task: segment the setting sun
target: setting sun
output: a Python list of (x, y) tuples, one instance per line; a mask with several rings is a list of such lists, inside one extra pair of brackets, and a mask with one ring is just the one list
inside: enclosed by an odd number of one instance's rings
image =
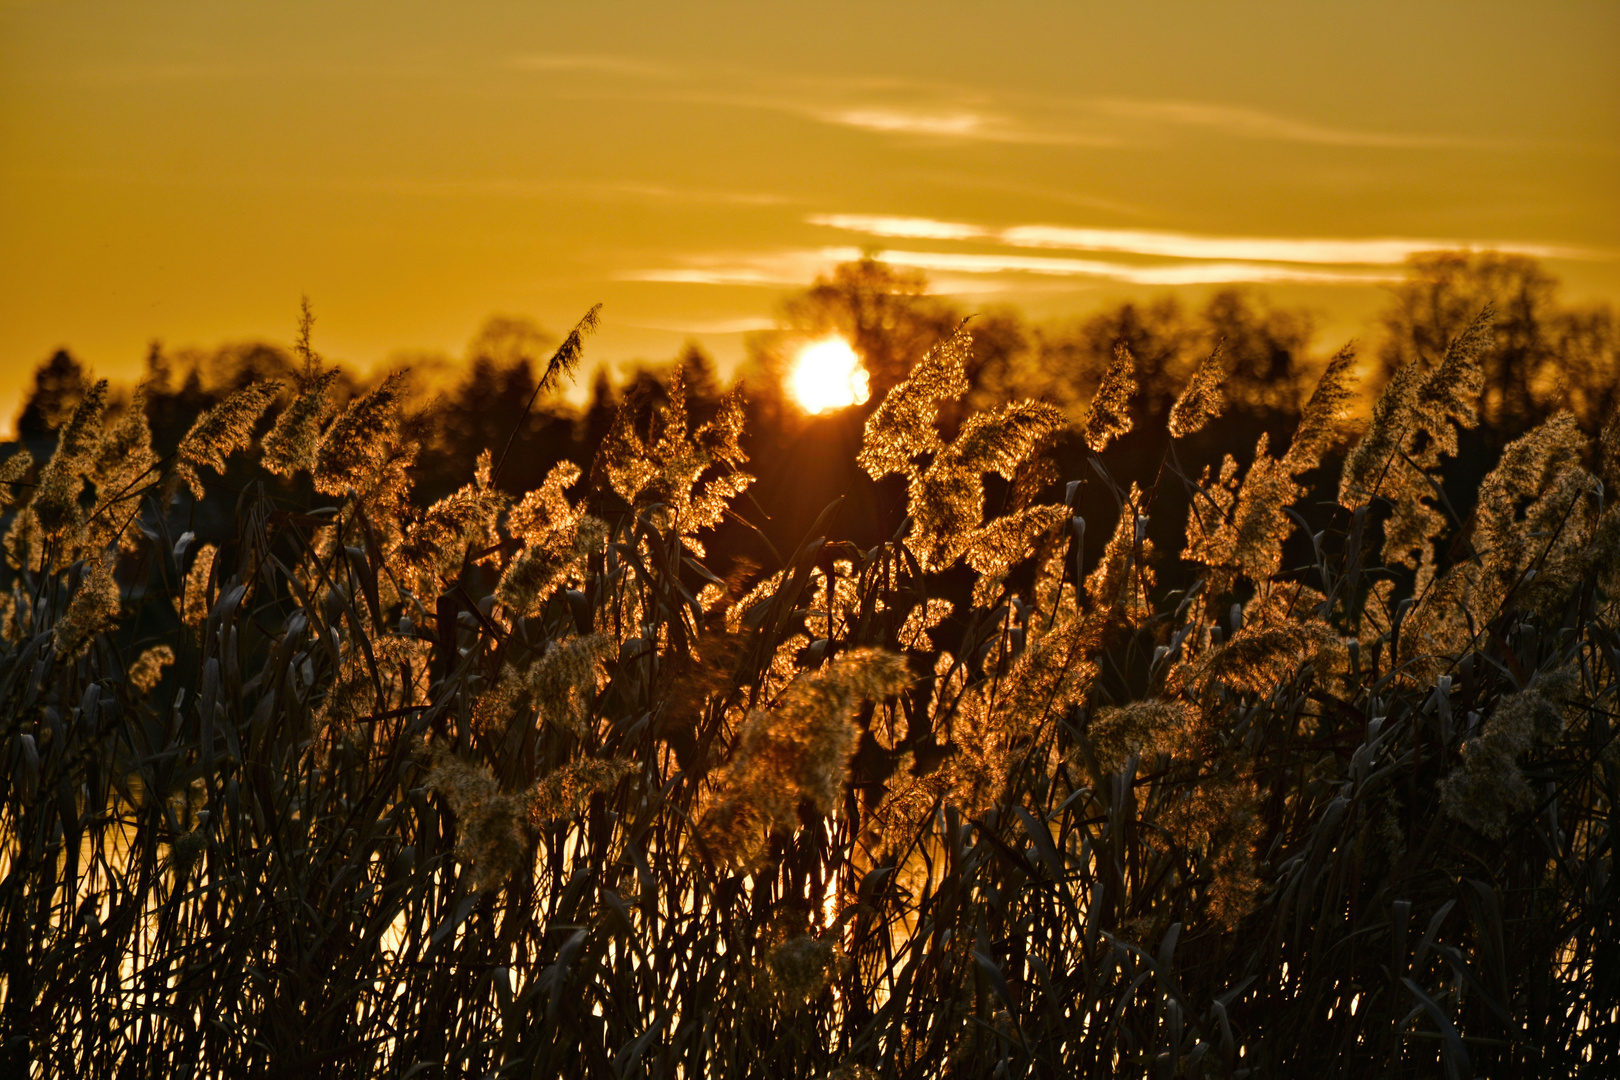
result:
[(788, 380), (788, 387), (794, 399), (804, 411), (813, 414), (864, 403), (869, 395), (869, 378), (857, 355), (848, 343), (835, 337), (812, 342), (801, 348)]

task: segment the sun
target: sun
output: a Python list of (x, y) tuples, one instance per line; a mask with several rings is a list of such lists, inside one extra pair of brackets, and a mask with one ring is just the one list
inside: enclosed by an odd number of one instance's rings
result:
[(864, 403), (869, 397), (869, 376), (851, 346), (841, 338), (831, 337), (807, 343), (799, 352), (787, 381), (790, 394), (805, 412), (815, 414)]

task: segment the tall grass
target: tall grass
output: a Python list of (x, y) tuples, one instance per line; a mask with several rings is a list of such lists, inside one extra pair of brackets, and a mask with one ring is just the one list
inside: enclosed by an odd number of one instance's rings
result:
[[(1620, 1055), (1615, 746), (1620, 425), (1594, 448), (1562, 417), (1512, 443), (1460, 521), (1441, 482), (1478, 390), (1478, 325), (1435, 366), (1396, 377), (1323, 502), (1324, 456), (1334, 454), (1352, 359), (1334, 360), (1290, 444), (1199, 468), (1176, 451), (1222, 408), (1216, 356), (1182, 397), (1156, 484), (1118, 488), (1108, 466), (1135, 382), (1122, 351), (1085, 423), (1086, 474), (1053, 476), (1050, 448), (1071, 435), (1056, 408), (1020, 401), (945, 426), (938, 409), (964, 394), (965, 332), (937, 345), (870, 415), (860, 464), (905, 483), (906, 525), (869, 551), (836, 540), (833, 510), (767, 573), (722, 577), (706, 567), (705, 537), (747, 502), (739, 396), (693, 417), (678, 378), (649, 418), (627, 405), (589, 472), (567, 463), (518, 502), (502, 493), (487, 455), (465, 487), (423, 510), (411, 503), (411, 453), (389, 382), (337, 412), (315, 361), (262, 437), (273, 389), (253, 386), (207, 413), (168, 459), (152, 451), (138, 406), (109, 424), (99, 390), (77, 407), (51, 460), (0, 462), (13, 574), (0, 667), (5, 789), (0, 821), (0, 1033), (10, 1068), (26, 1075), (637, 1076), (1197, 1076), (1593, 1074)], [(263, 472), (237, 496), (233, 537), (201, 547), (170, 518), (181, 484), (197, 489), (257, 440)], [(1165, 593), (1146, 525), (1173, 492), (1187, 503), (1190, 587)], [(1087, 484), (1111, 491), (1118, 517), (1088, 523), (1073, 513)], [(553, 361), (552, 380), (574, 364), (589, 318)]]

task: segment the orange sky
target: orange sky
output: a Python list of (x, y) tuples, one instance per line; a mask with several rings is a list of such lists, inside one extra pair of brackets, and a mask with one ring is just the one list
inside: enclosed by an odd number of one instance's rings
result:
[(1036, 316), (1086, 312), (1109, 300), (1243, 281), (1322, 312), (1330, 334), (1348, 333), (1382, 304), (1382, 285), (1407, 251), (1438, 245), (1495, 245), (1542, 254), (1574, 298), (1620, 298), (1620, 3), (1370, 3), (893, 3), (303, 3), (0, 1), (0, 423), (11, 424), (22, 379), (61, 344), (108, 376), (132, 375), (153, 337), (179, 348), (253, 338), (289, 341), (303, 292), (316, 304), (318, 345), (328, 356), (368, 368), (400, 349), (459, 351), (488, 313), (527, 314), (558, 333), (600, 299), (605, 320), (586, 360), (667, 359), (694, 337), (726, 364), (741, 354), (743, 332), (768, 325), (780, 299), (836, 260), (879, 249), (975, 304), (1014, 303)]

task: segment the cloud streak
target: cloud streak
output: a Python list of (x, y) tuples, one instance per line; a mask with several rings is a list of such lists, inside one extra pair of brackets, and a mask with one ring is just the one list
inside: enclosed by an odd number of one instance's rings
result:
[(860, 249), (845, 247), (825, 247), (820, 249), (791, 249), (766, 253), (740, 253), (699, 255), (686, 258), (684, 266), (633, 271), (622, 276), (624, 280), (685, 284), (759, 286), (802, 285), (840, 263), (860, 259)]
[[(1594, 257), (1592, 253), (1546, 245), (1520, 244), (1489, 245), (1422, 238), (1345, 239), (1217, 236), (1161, 231), (1022, 225), (1001, 228), (921, 217), (862, 214), (814, 214), (806, 223), (885, 240), (946, 244), (971, 244), (982, 250), (922, 250), (907, 243), (877, 251), (844, 246), (784, 249), (766, 253), (694, 255), (680, 265), (632, 272), (626, 279), (668, 283), (737, 286), (800, 286), (842, 263), (868, 255), (894, 266), (929, 272), (949, 292), (1060, 287), (1061, 281), (1086, 280), (1169, 287), (1221, 284), (1298, 284), (1328, 286), (1368, 286), (1401, 280), (1404, 261), (1417, 252), (1477, 246), (1540, 257)], [(1122, 259), (1031, 253), (1031, 248), (1126, 256)]]
[(1273, 262), (1318, 265), (1395, 266), (1419, 252), (1466, 247), (1485, 248), (1543, 258), (1578, 258), (1585, 254), (1573, 248), (1534, 244), (1500, 243), (1422, 238), (1275, 238), (1201, 235), (1164, 231), (1082, 228), (1048, 225), (1022, 225), (996, 229), (971, 224), (910, 217), (854, 214), (818, 214), (807, 217), (807, 223), (883, 238), (895, 238), (993, 242), (1012, 247), (1105, 252), (1174, 259)]
[[(688, 92), (676, 96), (693, 103), (765, 109), (807, 117), (823, 123), (890, 136), (1043, 145), (1118, 146), (1152, 139), (1145, 128), (1178, 128), (1239, 138), (1329, 147), (1380, 149), (1432, 149), (1497, 146), (1502, 143), (1449, 135), (1394, 132), (1340, 127), (1255, 108), (1216, 102), (1004, 94), (993, 97), (959, 85), (896, 79), (824, 78), (809, 80), (741, 69), (718, 72), (673, 66), (620, 55), (591, 53), (518, 55), (504, 61), (510, 68), (662, 85), (655, 96), (669, 101), (672, 84), (684, 84)], [(648, 86), (628, 96), (652, 96), (655, 88)]]
[(885, 109), (855, 109), (821, 115), (829, 122), (876, 131), (950, 137), (985, 137), (988, 129), (986, 116), (965, 112), (928, 114)]
[(1400, 276), (1388, 273), (1302, 269), (1241, 262), (1206, 262), (1174, 265), (1142, 266), (1105, 261), (1041, 256), (924, 252), (890, 250), (876, 256), (889, 263), (910, 268), (976, 274), (1018, 273), (1053, 276), (1092, 277), (1145, 285), (1184, 285), (1226, 283), (1261, 283), (1370, 284), (1396, 280)]
[[(1028, 275), (1055, 278), (1087, 278), (1145, 285), (1186, 285), (1232, 283), (1301, 283), (1330, 285), (1373, 284), (1397, 280), (1400, 275), (1388, 272), (1300, 268), (1238, 261), (1199, 262), (1148, 266), (1102, 260), (1011, 254), (993, 254), (890, 249), (870, 254), (881, 261), (905, 268), (972, 276)], [(717, 285), (801, 285), (838, 264), (862, 257), (862, 251), (846, 247), (827, 247), (819, 249), (793, 249), (762, 255), (698, 257), (688, 261), (688, 266), (632, 272), (625, 279), (671, 283)]]
[(1339, 147), (1397, 148), (1431, 148), (1482, 145), (1479, 141), (1456, 137), (1354, 130), (1321, 125), (1255, 109), (1211, 103), (1117, 99), (1099, 99), (1093, 103), (1097, 111), (1109, 116), (1138, 121), (1154, 121), (1206, 129), (1243, 138), (1284, 141)]
[[(1374, 131), (1341, 128), (1256, 109), (1215, 103), (1107, 98), (1027, 100), (1003, 102), (1007, 108), (996, 111), (942, 105), (931, 107), (895, 107), (871, 104), (832, 111), (803, 110), (826, 122), (880, 132), (956, 139), (1020, 143), (1113, 146), (1142, 141), (1142, 125), (1169, 126), (1210, 132), (1235, 138), (1334, 147), (1381, 149), (1433, 149), (1495, 145), (1484, 141), (1453, 136)], [(943, 88), (931, 88), (937, 96)]]
[(1031, 124), (1006, 114), (946, 107), (918, 108), (878, 106), (828, 110), (783, 104), (788, 110), (804, 113), (822, 122), (884, 134), (968, 141), (1037, 145), (1059, 145), (1101, 147), (1118, 145), (1119, 140), (1110, 135)]
[(945, 240), (973, 240), (994, 237), (994, 230), (970, 224), (915, 217), (854, 214), (813, 214), (804, 219), (810, 224), (863, 233), (876, 237)]

